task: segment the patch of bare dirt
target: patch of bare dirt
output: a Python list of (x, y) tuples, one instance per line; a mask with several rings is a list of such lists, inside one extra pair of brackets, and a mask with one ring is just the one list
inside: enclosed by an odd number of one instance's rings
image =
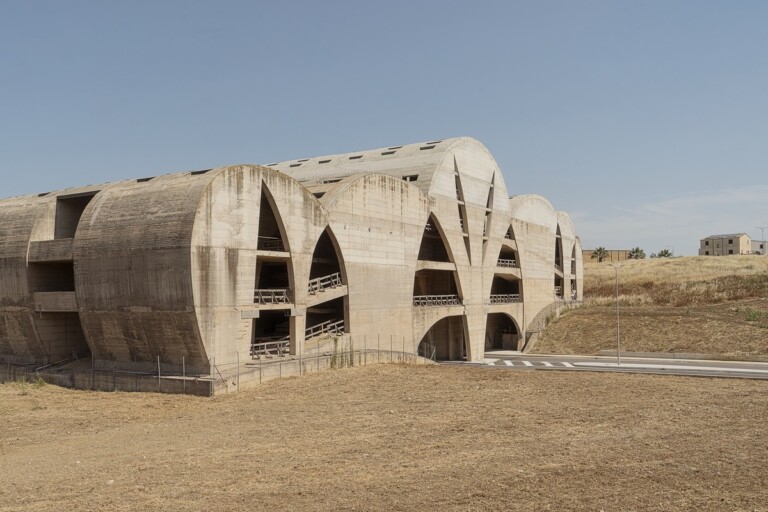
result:
[(334, 371), (267, 383), (258, 389), (212, 399), (178, 396), (72, 391), (49, 386), (10, 384), (0, 386), (0, 510), (208, 510), (449, 510), (766, 510), (768, 395), (765, 381), (531, 371), (517, 372), (490, 369), (383, 365)]

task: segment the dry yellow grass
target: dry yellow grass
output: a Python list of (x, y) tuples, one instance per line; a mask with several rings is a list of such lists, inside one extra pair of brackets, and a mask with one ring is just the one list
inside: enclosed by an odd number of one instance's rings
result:
[[(729, 257), (695, 257), (626, 261), (620, 271), (620, 298), (623, 350), (645, 352), (688, 352), (712, 354), (736, 358), (745, 357), (768, 356), (768, 258), (755, 256), (733, 256)], [(551, 352), (581, 354), (591, 354), (616, 348), (615, 270), (607, 264), (585, 263), (585, 305), (581, 308), (567, 313), (547, 327), (533, 351), (542, 353)]]
[(759, 381), (566, 372), (526, 372), (446, 366), (389, 366), (347, 369), (270, 382), (257, 389), (211, 399), (150, 394), (81, 392), (48, 386), (0, 385), (0, 511), (126, 510), (223, 511), (247, 510), (328, 511), (665, 510), (718, 511), (723, 510), (768, 511), (767, 383)]

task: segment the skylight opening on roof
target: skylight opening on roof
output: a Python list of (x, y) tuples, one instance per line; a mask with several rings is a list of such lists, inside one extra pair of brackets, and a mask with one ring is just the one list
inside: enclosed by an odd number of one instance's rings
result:
[(401, 148), (404, 146), (396, 146), (392, 147), (388, 147), (389, 150), (396, 150)]
[(427, 144), (434, 145), (438, 144), (443, 141), (439, 140), (436, 140), (438, 141), (433, 141), (427, 142)]
[(317, 163), (322, 164), (323, 164), (331, 162), (331, 159), (324, 159), (326, 160), (321, 160)]
[(207, 170), (202, 170), (194, 171), (190, 172), (190, 175), (200, 175), (205, 174), (212, 170), (213, 169), (205, 169)]
[(301, 163), (295, 163), (290, 165), (291, 168), (298, 167), (302, 165)]
[(435, 145), (426, 145), (428, 146), (424, 146), (420, 147), (420, 150), (430, 150), (435, 148)]
[(392, 151), (386, 151), (381, 153), (383, 156), (395, 154), (397, 152), (394, 150), (390, 150)]
[(363, 155), (354, 155), (349, 157), (349, 160), (353, 160), (362, 158)]
[(147, 177), (145, 178), (140, 178), (135, 181), (138, 183), (142, 183), (150, 181), (156, 177)]

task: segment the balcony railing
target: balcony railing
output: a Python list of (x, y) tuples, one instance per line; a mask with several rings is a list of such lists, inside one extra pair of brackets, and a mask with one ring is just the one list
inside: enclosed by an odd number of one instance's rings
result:
[(327, 289), (331, 288), (335, 288), (342, 285), (342, 282), (340, 273), (335, 273), (330, 275), (313, 279), (309, 281), (308, 292), (310, 295), (314, 295)]
[(284, 252), (285, 248), (282, 239), (278, 238), (258, 236), (257, 245), (258, 250)]
[(563, 271), (563, 268), (561, 264), (555, 263), (554, 266), (555, 269), (561, 272)]
[(561, 286), (555, 286), (554, 289), (554, 293), (559, 297), (563, 297), (563, 287)]
[(516, 268), (517, 267), (516, 260), (514, 259), (504, 259), (500, 258), (497, 262), (497, 266), (500, 267)]
[(515, 240), (509, 231), (505, 234), (504, 238), (508, 240)]
[(418, 307), (433, 306), (450, 306), (461, 305), (461, 301), (457, 294), (450, 294), (446, 295), (429, 295), (413, 296), (413, 305)]
[(287, 304), (291, 302), (291, 296), (290, 289), (256, 289), (254, 295), (254, 302), (258, 304)]
[[(281, 337), (267, 337), (254, 341), (251, 346), (251, 357), (264, 356), (283, 356), (289, 352), (290, 342), (290, 337), (283, 336)], [(264, 340), (274, 339), (274, 341), (266, 341)]]
[(335, 320), (329, 320), (310, 327), (305, 330), (305, 339), (315, 338), (324, 335), (344, 334), (344, 320), (333, 321)]
[(520, 294), (491, 294), (490, 297), (490, 303), (493, 304), (520, 303), (521, 301)]

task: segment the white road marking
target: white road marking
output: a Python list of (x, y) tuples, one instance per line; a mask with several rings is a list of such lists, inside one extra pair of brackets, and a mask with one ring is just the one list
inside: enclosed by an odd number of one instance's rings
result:
[(686, 365), (645, 364), (629, 363), (623, 363), (619, 365), (616, 363), (590, 362), (576, 362), (575, 365), (588, 367), (619, 368), (646, 369), (692, 370), (705, 371), (714, 371), (738, 373), (751, 373), (768, 374), (768, 370), (743, 368), (723, 367), (714, 367)]
[(530, 367), (535, 365), (529, 361), (523, 361), (523, 363), (524, 365)]
[(573, 368), (574, 366), (574, 365), (568, 362), (562, 362), (561, 364), (566, 367)]
[(486, 358), (483, 362), (487, 365), (493, 365), (499, 360), (497, 359), (490, 359)]
[(552, 363), (547, 361), (543, 361), (542, 364), (547, 367), (552, 367), (553, 365)]
[(514, 366), (512, 361), (506, 360), (504, 360), (504, 364), (507, 366)]

